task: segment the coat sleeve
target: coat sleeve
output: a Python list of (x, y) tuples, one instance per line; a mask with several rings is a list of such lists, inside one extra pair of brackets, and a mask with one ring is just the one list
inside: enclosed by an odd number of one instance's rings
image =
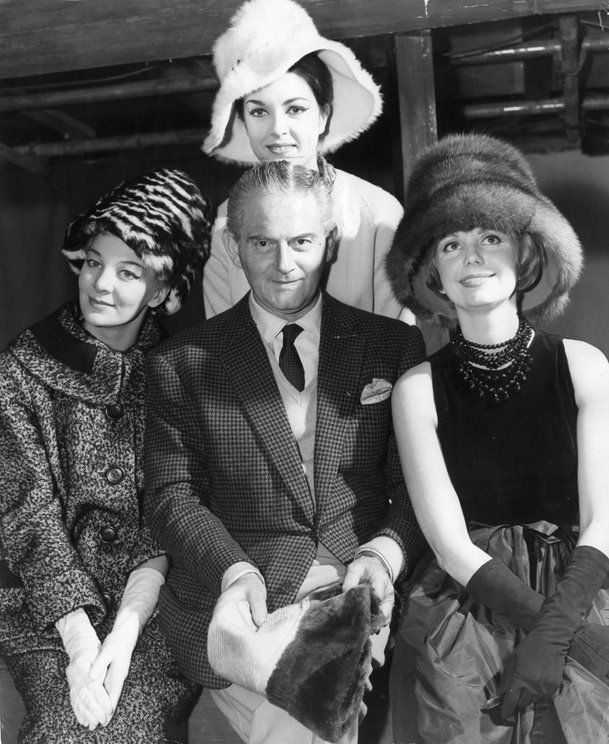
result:
[(253, 562), (230, 535), (222, 522), (210, 508), (210, 481), (206, 462), (205, 445), (200, 434), (201, 429), (197, 416), (197, 406), (172, 362), (160, 354), (153, 353), (148, 357), (147, 388), (147, 419), (145, 441), (144, 467), (146, 487), (145, 515), (154, 535), (168, 552), (170, 559), (188, 571), (198, 582), (202, 583), (215, 595), (220, 595), (222, 578), (228, 568), (239, 561)]
[(393, 242), (394, 236), (403, 214), (403, 209), (397, 199), (387, 192), (378, 189), (377, 203), (370, 206), (377, 221), (374, 242), (374, 295), (373, 312), (388, 317), (397, 318), (401, 315), (402, 307), (394, 295), (386, 271), (386, 259)]
[[(427, 544), (418, 524), (411, 501), (408, 495), (401, 467), (395, 434), (392, 427), (388, 444), (385, 466), (385, 475), (387, 486), (387, 494), (390, 505), (387, 520), (377, 534), (392, 538), (401, 548), (405, 561), (401, 578), (407, 578), (425, 549)], [(418, 328), (404, 324), (406, 338), (396, 380), (407, 370), (425, 360), (425, 348), (421, 333)]]
[(0, 550), (9, 568), (22, 582), (28, 607), (35, 625), (40, 630), (45, 630), (66, 613), (80, 607), (86, 607), (95, 623), (105, 615), (105, 607), (94, 579), (84, 567), (64, 523), (62, 505), (57, 490), (57, 477), (51, 461), (54, 444), (49, 412), (42, 407), (43, 393), (37, 397), (32, 393), (37, 384), (5, 355), (0, 361)]
[(204, 267), (203, 282), (203, 292), (205, 317), (210, 318), (226, 310), (231, 307), (229, 266), (230, 260), (222, 241), (222, 234), (226, 225), (226, 208), (225, 203), (219, 209), (212, 230), (210, 255)]
[(203, 282), (203, 293), (205, 316), (208, 319), (232, 307), (249, 291), (249, 285), (242, 269), (234, 265), (223, 243), (222, 236), (226, 226), (227, 202), (223, 202), (219, 208), (212, 230), (210, 255), (204, 267)]

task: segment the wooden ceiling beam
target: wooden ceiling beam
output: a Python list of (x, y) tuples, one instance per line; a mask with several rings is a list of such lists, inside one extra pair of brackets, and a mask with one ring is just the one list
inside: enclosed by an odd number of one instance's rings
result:
[[(22, 0), (1, 0), (0, 5), (0, 79), (169, 59), (177, 59), (210, 54), (213, 42), (226, 28), (229, 19), (241, 0), (108, 0), (102, 3), (55, 0), (29, 0), (25, 13)], [(446, 26), (504, 20), (532, 15), (599, 10), (599, 0), (471, 0), (467, 4), (447, 0), (302, 0), (324, 35), (338, 39), (398, 33)]]

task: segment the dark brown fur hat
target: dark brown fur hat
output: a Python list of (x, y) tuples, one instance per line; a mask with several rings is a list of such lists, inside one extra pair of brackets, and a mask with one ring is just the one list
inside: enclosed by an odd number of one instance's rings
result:
[(506, 142), (486, 135), (448, 135), (418, 155), (409, 179), (404, 213), (387, 260), (387, 271), (396, 297), (418, 316), (439, 324), (451, 324), (455, 318), (453, 305), (426, 285), (427, 272), (423, 271), (438, 240), (450, 233), (478, 228), (499, 230), (521, 240), (527, 234), (543, 258), (543, 272), (540, 282), (522, 297), (522, 310), (532, 323), (546, 322), (560, 313), (568, 301), (568, 293), (579, 277), (583, 261), (580, 243), (570, 224), (549, 199), (540, 192), (530, 166), (519, 151)]

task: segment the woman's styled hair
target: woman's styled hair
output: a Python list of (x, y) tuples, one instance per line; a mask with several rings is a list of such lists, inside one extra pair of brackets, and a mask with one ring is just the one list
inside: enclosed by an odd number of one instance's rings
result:
[(333, 86), (332, 77), (328, 68), (316, 53), (309, 53), (296, 62), (288, 71), (300, 76), (310, 87), (321, 110), (323, 110), (328, 107), (331, 109), (333, 101)]
[[(332, 77), (328, 68), (316, 53), (309, 53), (300, 59), (287, 70), (302, 78), (309, 86), (321, 111), (325, 110), (329, 113), (328, 122), (332, 111), (333, 95), (333, 86)], [(237, 113), (240, 119), (244, 119), (244, 106), (245, 96), (235, 101), (234, 105)]]

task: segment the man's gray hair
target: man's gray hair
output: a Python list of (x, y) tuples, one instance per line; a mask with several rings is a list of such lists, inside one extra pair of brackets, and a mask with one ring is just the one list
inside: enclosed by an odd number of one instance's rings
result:
[(227, 211), (227, 228), (236, 242), (240, 239), (246, 202), (250, 195), (258, 192), (300, 193), (304, 195), (311, 194), (316, 198), (321, 210), (322, 224), (326, 237), (335, 226), (335, 222), (332, 217), (332, 203), (331, 198), (332, 182), (318, 173), (301, 165), (296, 165), (286, 161), (269, 161), (255, 166), (245, 171), (237, 182), (229, 191)]

